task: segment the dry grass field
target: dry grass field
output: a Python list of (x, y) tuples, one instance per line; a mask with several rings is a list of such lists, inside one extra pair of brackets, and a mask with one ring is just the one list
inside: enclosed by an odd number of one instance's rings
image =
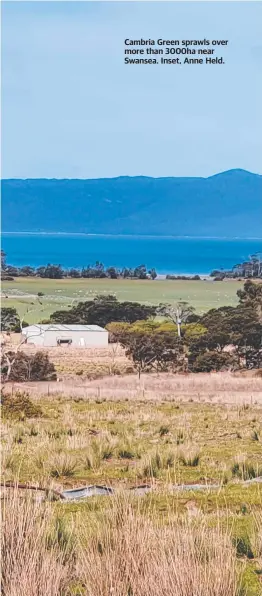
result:
[[(220, 375), (215, 378), (193, 375), (189, 377), (178, 376), (172, 381), (166, 377), (143, 379), (143, 383), (151, 383), (152, 397), (137, 393), (136, 398), (98, 397), (89, 398), (76, 395), (71, 387), (64, 384), (62, 393), (47, 396), (38, 386), (30, 387), (31, 401), (39, 409), (28, 415), (22, 410), (3, 407), (2, 441), (2, 478), (6, 481), (18, 481), (60, 490), (94, 484), (112, 487), (117, 491), (114, 497), (91, 497), (78, 502), (38, 502), (32, 496), (25, 498), (25, 491), (7, 489), (3, 492), (4, 536), (4, 596), (31, 596), (76, 595), (105, 596), (109, 594), (147, 596), (158, 594), (165, 596), (211, 596), (257, 596), (261, 594), (260, 573), (262, 562), (261, 519), (261, 483), (254, 481), (262, 475), (262, 422), (261, 379), (236, 378)], [(143, 496), (128, 496), (125, 489), (146, 484), (151, 489)], [(244, 388), (247, 399), (241, 406), (241, 400), (230, 404), (229, 393), (241, 394)], [(169, 383), (170, 395), (160, 394), (159, 386)], [(14, 591), (12, 577), (20, 575), (19, 591)], [(170, 392), (175, 383), (179, 391), (179, 399)], [(252, 387), (253, 401), (248, 399), (248, 383)], [(220, 396), (220, 403), (210, 398), (217, 392)], [(190, 397), (197, 390), (199, 399)], [(130, 385), (135, 377), (126, 377)], [(206, 490), (198, 490), (198, 483)]]
[[(6, 384), (4, 391), (13, 395), (2, 407), (2, 482), (23, 483), (58, 491), (94, 485), (106, 486), (114, 490), (113, 496), (93, 496), (77, 501), (37, 499), (38, 492), (2, 487), (3, 535), (2, 592), (4, 596), (172, 596), (261, 596), (262, 554), (262, 376), (251, 374), (214, 373), (208, 374), (146, 374), (138, 378), (120, 347), (111, 344), (107, 349), (44, 348), (55, 365), (60, 382), (22, 383)], [(31, 346), (22, 346), (30, 354), (36, 349)], [(129, 489), (141, 486), (148, 488), (135, 491)], [(28, 407), (25, 391), (30, 397)]]

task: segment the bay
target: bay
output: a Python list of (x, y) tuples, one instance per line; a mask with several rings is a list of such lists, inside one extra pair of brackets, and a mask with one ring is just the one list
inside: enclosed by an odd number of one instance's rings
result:
[(209, 274), (212, 269), (229, 269), (234, 265), (248, 259), (250, 255), (262, 251), (262, 239), (245, 239), (174, 237), (131, 236), (116, 236), (65, 234), (29, 234), (4, 233), (2, 237), (2, 249), (7, 253), (7, 263), (17, 266), (29, 265), (35, 267), (49, 263), (60, 264), (65, 268), (75, 267), (80, 268), (89, 264), (93, 264), (98, 260), (106, 266), (125, 267), (133, 267), (144, 263), (148, 269), (154, 267), (158, 274)]

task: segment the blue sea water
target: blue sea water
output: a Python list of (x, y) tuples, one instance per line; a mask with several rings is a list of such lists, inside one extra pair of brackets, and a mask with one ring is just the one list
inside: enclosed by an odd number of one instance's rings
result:
[(80, 268), (99, 260), (106, 266), (125, 267), (133, 267), (144, 263), (148, 268), (155, 267), (158, 274), (172, 273), (177, 274), (208, 274), (213, 269), (229, 269), (234, 265), (248, 259), (249, 255), (262, 251), (262, 239), (229, 239), (173, 237), (119, 236), (50, 234), (2, 234), (2, 248), (7, 254), (7, 263), (18, 266), (28, 265), (36, 267), (49, 263), (60, 264), (65, 268), (74, 267)]

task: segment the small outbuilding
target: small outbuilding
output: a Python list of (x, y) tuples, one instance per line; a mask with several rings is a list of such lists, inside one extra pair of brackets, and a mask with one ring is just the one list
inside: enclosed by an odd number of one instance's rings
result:
[(38, 324), (25, 327), (23, 329), (22, 337), (26, 339), (26, 344), (32, 344), (36, 346), (44, 346), (48, 347), (63, 346), (84, 347), (104, 347), (108, 346), (108, 332), (103, 328), (96, 325), (73, 325), (51, 324)]

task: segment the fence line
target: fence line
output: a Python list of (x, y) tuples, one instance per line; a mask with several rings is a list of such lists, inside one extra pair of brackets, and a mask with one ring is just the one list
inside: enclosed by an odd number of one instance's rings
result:
[(50, 397), (63, 396), (67, 398), (92, 399), (97, 400), (101, 399), (106, 400), (122, 399), (149, 400), (157, 401), (162, 400), (176, 402), (187, 402), (191, 400), (198, 403), (220, 403), (226, 405), (234, 405), (245, 404), (250, 406), (257, 405), (262, 405), (262, 392), (256, 391), (249, 396), (245, 390), (227, 392), (223, 389), (217, 389), (209, 393), (191, 390), (190, 392), (176, 391), (172, 389), (167, 390), (163, 388), (162, 391), (158, 389), (155, 390), (139, 386), (133, 389), (123, 388), (114, 388), (97, 386), (89, 387), (78, 385), (62, 387), (61, 385), (42, 382), (36, 385), (29, 385), (23, 384), (23, 386), (14, 384), (10, 386), (12, 396), (15, 392), (23, 390), (37, 397), (42, 397), (46, 396)]

